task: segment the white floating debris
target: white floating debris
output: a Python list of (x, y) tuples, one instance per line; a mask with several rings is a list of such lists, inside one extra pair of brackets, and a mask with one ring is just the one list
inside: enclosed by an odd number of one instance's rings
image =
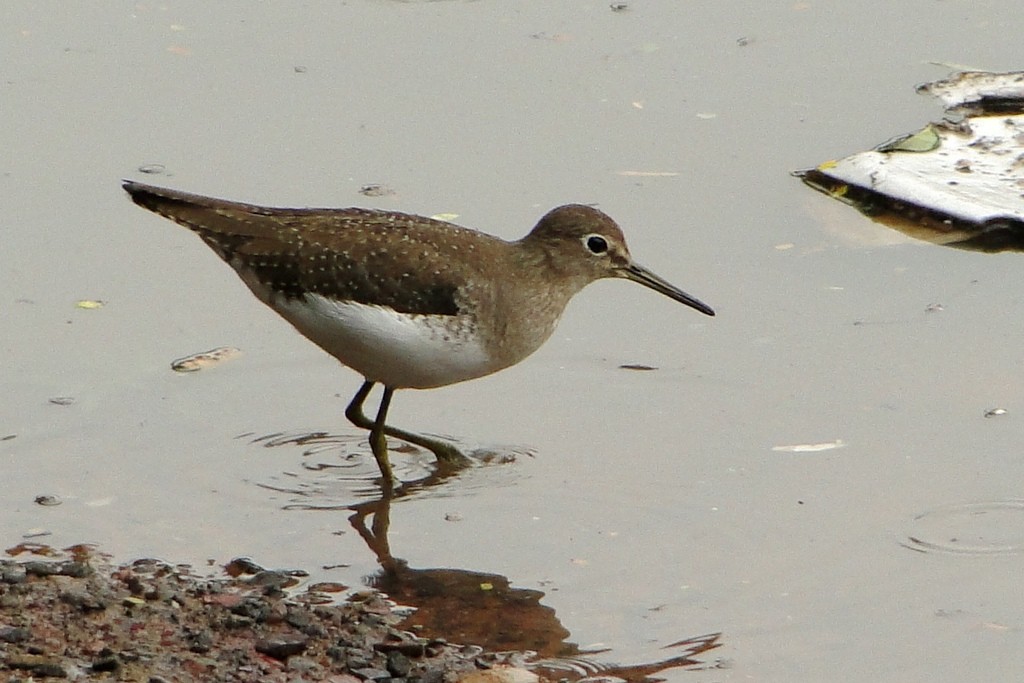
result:
[(1024, 250), (1024, 72), (999, 73), (964, 72), (942, 81), (919, 86), (918, 91), (938, 97), (946, 104), (946, 119), (876, 147), (796, 174), (808, 185), (857, 208), (874, 219), (917, 238), (951, 246), (989, 251)]
[(804, 453), (809, 453), (826, 451), (845, 447), (846, 443), (841, 440), (837, 439), (835, 441), (829, 442), (772, 446), (772, 451), (779, 452)]
[(680, 175), (680, 172), (672, 171), (637, 170), (624, 170), (616, 172), (619, 175), (629, 177), (675, 177)]
[(23, 538), (28, 540), (52, 535), (52, 531), (42, 528), (35, 527), (37, 528), (31, 528), (25, 531), (22, 535)]

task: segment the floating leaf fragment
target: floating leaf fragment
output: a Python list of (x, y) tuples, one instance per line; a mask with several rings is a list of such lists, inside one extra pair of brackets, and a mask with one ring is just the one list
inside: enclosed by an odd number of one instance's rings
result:
[(931, 123), (915, 133), (902, 136), (876, 147), (876, 152), (894, 152), (898, 151), (909, 152), (929, 152), (938, 148), (941, 143), (941, 139), (936, 129)]

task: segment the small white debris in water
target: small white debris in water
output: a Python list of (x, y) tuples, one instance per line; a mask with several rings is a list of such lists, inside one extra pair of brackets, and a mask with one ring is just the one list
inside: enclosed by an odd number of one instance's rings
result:
[(834, 440), (836, 441), (830, 442), (803, 444), (785, 445), (773, 446), (771, 450), (777, 452), (807, 453), (820, 452), (845, 447), (846, 443), (839, 439)]
[(1008, 412), (1002, 408), (991, 408), (993, 409), (986, 410), (984, 414), (984, 418), (990, 418), (998, 416), (1004, 415)]

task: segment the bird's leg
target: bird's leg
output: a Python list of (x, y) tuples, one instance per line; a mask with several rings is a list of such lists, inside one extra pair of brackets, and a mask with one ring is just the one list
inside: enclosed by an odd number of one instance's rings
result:
[[(461, 467), (469, 464), (468, 459), (452, 444), (442, 440), (431, 438), (387, 425), (381, 424), (383, 433), (432, 451), (442, 464), (451, 467)], [(374, 385), (374, 381), (366, 380), (357, 392), (346, 409), (345, 414), (348, 420), (358, 427), (371, 431), (371, 446), (373, 449), (372, 432), (378, 423), (370, 420), (363, 412), (362, 405)], [(380, 414), (378, 410), (378, 422), (380, 421)]]
[(394, 390), (385, 385), (379, 406), (376, 420), (373, 427), (370, 431), (369, 439), (372, 451), (384, 478), (385, 487), (389, 489), (394, 479), (388, 455), (386, 438), (385, 433), (387, 413)]
[(355, 425), (363, 429), (371, 429), (373, 424), (364, 414), (362, 410), (362, 405), (375, 383), (366, 379), (345, 410), (345, 415), (347, 419)]
[(387, 445), (385, 435), (386, 428), (385, 424), (386, 416), (393, 390), (386, 387), (378, 411), (377, 419), (371, 422), (362, 411), (362, 406), (375, 383), (367, 380), (361, 386), (346, 409), (345, 415), (352, 423), (361, 428), (369, 430), (369, 440), (372, 451), (384, 478), (386, 487), (390, 487), (393, 482), (393, 476), (387, 452)]

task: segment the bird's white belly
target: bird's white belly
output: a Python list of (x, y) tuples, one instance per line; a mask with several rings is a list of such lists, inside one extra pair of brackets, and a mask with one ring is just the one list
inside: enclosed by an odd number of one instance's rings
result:
[(507, 365), (495, 361), (486, 351), (470, 319), (458, 316), (422, 315), (403, 314), (386, 307), (336, 301), (314, 294), (307, 294), (304, 298), (288, 300), (277, 298), (267, 303), (291, 323), (300, 332), (343, 363), (371, 380), (393, 388), (430, 388), (468, 380), (496, 371)]

